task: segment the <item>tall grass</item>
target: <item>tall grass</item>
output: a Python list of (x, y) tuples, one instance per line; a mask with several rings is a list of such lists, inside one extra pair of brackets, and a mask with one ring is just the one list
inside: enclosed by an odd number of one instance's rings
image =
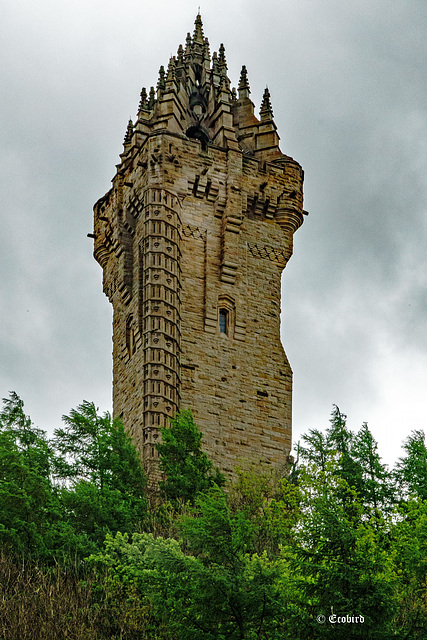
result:
[(107, 640), (144, 640), (149, 637), (146, 633), (146, 627), (149, 616), (138, 595), (130, 589), (122, 592), (109, 588), (105, 576), (97, 574), (92, 570), (71, 566), (44, 567), (14, 559), (11, 555), (4, 551), (0, 553), (0, 640)]

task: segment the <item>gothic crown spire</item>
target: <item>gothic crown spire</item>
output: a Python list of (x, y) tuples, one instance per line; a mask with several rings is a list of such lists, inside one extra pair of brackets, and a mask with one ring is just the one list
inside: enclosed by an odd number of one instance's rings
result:
[[(200, 140), (203, 145), (212, 144), (226, 147), (241, 148), (250, 153), (257, 153), (265, 143), (255, 142), (258, 131), (259, 120), (254, 116), (254, 106), (250, 98), (251, 93), (246, 65), (242, 66), (237, 90), (231, 87), (227, 69), (227, 63), (224, 44), (220, 44), (218, 50), (211, 55), (208, 38), (204, 36), (202, 19), (199, 11), (195, 19), (193, 34), (188, 33), (184, 45), (180, 44), (175, 57), (171, 55), (168, 65), (160, 67), (156, 88), (142, 89), (136, 124), (129, 123), (125, 138), (125, 154), (134, 145), (138, 146), (153, 129), (169, 129), (175, 133)], [(276, 132), (269, 90), (265, 88), (260, 111), (260, 121), (269, 125), (262, 131), (267, 145), (267, 129)], [(275, 133), (271, 147), (281, 154), (278, 145), (278, 137)]]

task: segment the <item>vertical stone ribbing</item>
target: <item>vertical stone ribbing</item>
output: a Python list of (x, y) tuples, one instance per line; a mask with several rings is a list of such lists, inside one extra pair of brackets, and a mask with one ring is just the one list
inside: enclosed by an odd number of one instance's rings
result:
[(175, 195), (161, 188), (148, 188), (144, 196), (144, 234), (140, 253), (141, 267), (141, 277), (140, 316), (144, 353), (143, 374), (144, 386), (142, 419), (143, 437), (143, 457), (145, 466), (148, 470), (155, 465), (156, 453), (155, 444), (158, 440), (160, 427), (167, 426), (169, 418), (176, 414), (180, 404), (180, 332), (181, 328), (180, 307), (180, 256), (179, 237), (180, 219), (178, 210), (179, 202)]

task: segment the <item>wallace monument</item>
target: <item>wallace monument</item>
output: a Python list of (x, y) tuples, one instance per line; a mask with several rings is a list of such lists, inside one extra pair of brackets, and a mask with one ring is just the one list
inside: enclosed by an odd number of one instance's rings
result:
[(129, 123), (112, 187), (94, 206), (94, 256), (103, 269), (103, 289), (113, 306), (113, 407), (140, 450), (147, 473), (155, 472), (159, 431), (181, 409), (190, 408), (203, 434), (203, 448), (221, 470), (229, 474), (242, 459), (283, 468), (291, 448), (292, 372), (280, 340), (280, 296), (281, 274), (293, 252), (293, 235), (303, 222), (303, 170), (296, 161), (281, 152), (268, 89), (264, 93), (258, 119), (255, 115), (246, 69), (243, 65), (237, 90), (231, 87), (223, 44), (212, 54), (198, 14), (193, 32), (159, 73), (156, 89), (142, 89), (136, 121)]

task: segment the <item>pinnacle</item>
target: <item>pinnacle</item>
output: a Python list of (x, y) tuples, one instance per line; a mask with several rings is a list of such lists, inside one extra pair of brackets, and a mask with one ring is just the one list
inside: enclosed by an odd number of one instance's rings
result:
[(128, 123), (126, 132), (124, 140), (124, 147), (125, 147), (131, 143), (132, 136), (133, 134), (134, 126), (131, 118), (130, 118)]
[(140, 101), (138, 111), (139, 111), (147, 109), (147, 92), (145, 87), (143, 87), (141, 91), (140, 97)]
[(241, 73), (238, 87), (239, 95), (239, 99), (241, 99), (249, 97), (250, 92), (250, 88), (248, 80), (246, 65), (242, 65)]
[(245, 65), (243, 65), (241, 71), (240, 79), (238, 88), (241, 89), (248, 89), (249, 87), (247, 72), (247, 69)]
[(210, 61), (210, 47), (208, 38), (205, 38), (204, 41), (204, 59)]
[(163, 65), (161, 65), (159, 71), (159, 76), (157, 85), (157, 89), (158, 89), (161, 91), (163, 91), (165, 87), (165, 70)]
[(226, 71), (227, 67), (227, 66), (225, 54), (225, 48), (223, 44), (221, 42), (219, 49), (219, 57), (218, 59), (219, 65), (221, 69), (225, 68)]
[(148, 108), (151, 109), (154, 107), (155, 99), (155, 92), (154, 87), (151, 87), (150, 90), (149, 95)]
[(205, 40), (204, 38), (202, 21), (200, 13), (198, 13), (196, 17), (195, 23), (195, 27), (193, 37), (193, 42), (203, 45)]
[(192, 42), (191, 35), (190, 33), (187, 33), (186, 40), (185, 52), (185, 56), (186, 56), (190, 55), (192, 46)]
[(180, 44), (178, 48), (177, 55), (177, 61), (178, 65), (182, 65), (184, 62), (184, 50), (182, 44)]
[(273, 112), (270, 97), (270, 93), (267, 86), (264, 91), (260, 112), (261, 120), (268, 120), (273, 118)]
[(218, 53), (214, 52), (212, 58), (212, 70), (214, 74), (219, 74), (220, 70), (219, 69), (219, 64), (217, 54)]
[(171, 57), (169, 61), (167, 72), (166, 81), (167, 83), (175, 80), (175, 75), (176, 61), (175, 57)]

